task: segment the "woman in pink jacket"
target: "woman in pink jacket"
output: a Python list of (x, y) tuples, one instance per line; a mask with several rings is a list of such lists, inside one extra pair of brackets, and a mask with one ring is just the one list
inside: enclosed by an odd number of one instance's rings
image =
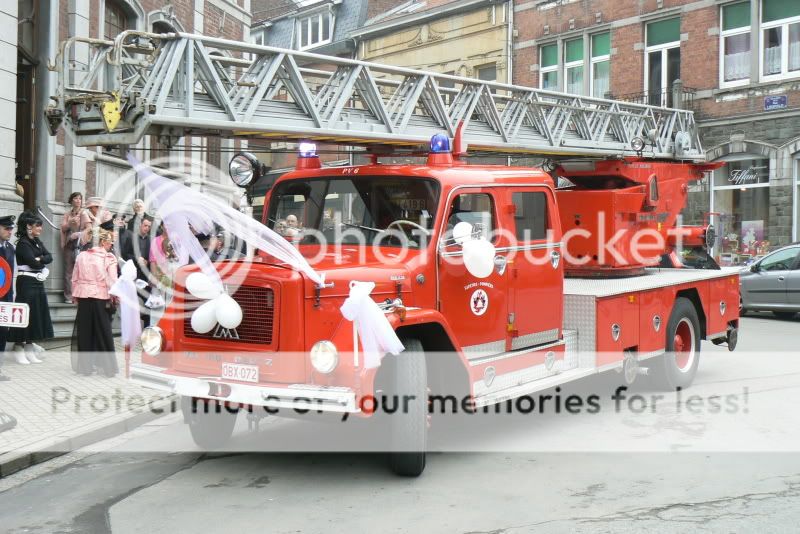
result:
[(117, 279), (117, 258), (110, 252), (113, 246), (113, 232), (101, 228), (95, 246), (81, 253), (77, 256), (72, 278), (72, 295), (78, 306), (72, 345), (72, 352), (77, 355), (77, 372), (84, 375), (91, 375), (96, 368), (106, 376), (113, 377), (119, 370), (116, 358), (111, 324), (114, 303), (108, 291)]

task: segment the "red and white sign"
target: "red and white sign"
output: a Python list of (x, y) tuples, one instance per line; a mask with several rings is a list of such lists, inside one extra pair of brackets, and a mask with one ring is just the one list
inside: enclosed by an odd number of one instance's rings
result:
[(29, 322), (29, 308), (28, 304), (22, 303), (0, 303), (0, 327), (23, 328), (27, 327)]

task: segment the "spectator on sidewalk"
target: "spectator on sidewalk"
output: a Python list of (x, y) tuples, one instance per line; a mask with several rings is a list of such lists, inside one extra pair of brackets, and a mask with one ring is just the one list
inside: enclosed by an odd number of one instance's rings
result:
[(64, 302), (68, 303), (72, 303), (71, 292), (71, 278), (76, 256), (79, 251), (78, 241), (80, 237), (83, 196), (78, 192), (73, 192), (69, 197), (68, 201), (70, 208), (63, 216), (61, 226), (61, 234), (60, 245), (63, 252), (64, 264)]
[(86, 208), (83, 212), (81, 218), (81, 233), (80, 250), (86, 250), (92, 247), (92, 243), (93, 231), (103, 223), (111, 221), (113, 217), (110, 211), (102, 207), (103, 201), (102, 197), (90, 197), (87, 201)]
[[(0, 218), (0, 255), (8, 264), (10, 268), (10, 276), (13, 276), (15, 265), (15, 250), (14, 246), (10, 241), (15, 224), (14, 225), (15, 216), (5, 216)], [(6, 381), (11, 379), (2, 373), (2, 368), (4, 361), (6, 343), (9, 327), (0, 327), (0, 381)], [(0, 298), (0, 302), (13, 302), (14, 298), (13, 286), (9, 286), (7, 293)]]
[(15, 342), (14, 357), (19, 364), (40, 363), (39, 355), (45, 350), (33, 342), (54, 338), (53, 329), (44, 283), (49, 273), (47, 266), (52, 262), (52, 257), (39, 238), (42, 232), (42, 219), (33, 211), (25, 211), (20, 215), (16, 234), (18, 238), (15, 252), (18, 274), (16, 282), (16, 302), (29, 304), (29, 327), (10, 329), (8, 339)]
[(125, 248), (132, 237), (132, 233), (128, 228), (128, 222), (125, 215), (119, 213), (114, 216), (113, 222), (114, 234), (114, 245), (113, 252), (118, 259), (122, 259)]
[(107, 377), (114, 377), (119, 370), (116, 358), (111, 324), (116, 298), (110, 296), (109, 290), (117, 279), (117, 259), (112, 252), (114, 240), (113, 232), (102, 227), (98, 233), (93, 247), (78, 256), (73, 274), (73, 297), (78, 305), (71, 350), (78, 354), (77, 361), (78, 373), (88, 376), (92, 374), (96, 369)]
[(122, 251), (122, 257), (124, 261), (133, 260), (137, 270), (137, 278), (148, 283), (148, 287), (138, 290), (140, 301), (141, 319), (144, 326), (149, 326), (149, 310), (144, 304), (147, 300), (150, 294), (150, 266), (149, 259), (151, 256), (151, 237), (150, 235), (152, 220), (148, 215), (140, 223), (138, 232), (127, 240)]
[(131, 231), (135, 236), (137, 233), (140, 225), (143, 220), (148, 219), (152, 221), (152, 217), (145, 212), (145, 205), (143, 200), (139, 199), (135, 199), (132, 206), (133, 216), (128, 220), (127, 225), (128, 230)]

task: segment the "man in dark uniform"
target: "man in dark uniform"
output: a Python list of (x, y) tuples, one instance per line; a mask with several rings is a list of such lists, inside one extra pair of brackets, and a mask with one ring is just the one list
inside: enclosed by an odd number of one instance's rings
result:
[[(15, 246), (10, 242), (15, 224), (15, 216), (5, 216), (0, 218), (0, 256), (8, 263), (12, 277), (15, 269)], [(2, 373), (2, 368), (8, 331), (8, 327), (0, 327), (0, 381), (6, 381), (11, 379)], [(6, 294), (0, 297), (0, 302), (14, 302), (13, 283)]]

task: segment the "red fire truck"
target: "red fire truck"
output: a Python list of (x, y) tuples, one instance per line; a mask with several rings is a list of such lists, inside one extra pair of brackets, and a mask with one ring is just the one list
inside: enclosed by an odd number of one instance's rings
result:
[[(63, 124), (79, 144), (130, 144), (148, 133), (168, 138), (212, 133), (242, 139), (260, 137), (327, 142), (365, 147), (370, 164), (324, 167), (311, 145), (304, 145), (295, 170), (278, 178), (266, 194), (262, 223), (285, 234), (325, 279), (321, 285), (263, 252), (239, 261), (246, 269), (219, 269), (244, 313), (237, 329), (196, 333), (184, 311), (198, 305), (181, 290), (193, 266), (178, 271), (175, 296), (161, 322), (142, 333), (142, 361), (131, 366), (130, 379), (139, 384), (183, 397), (185, 419), (197, 444), (216, 448), (231, 436), (238, 408), (304, 409), (368, 417), (376, 412), (373, 399), (390, 392), (417, 400), (390, 421), (397, 448), (389, 455), (395, 472), (416, 477), (424, 468), (428, 421), (427, 398), (432, 390), (463, 394), (474, 408), (489, 406), (614, 368), (630, 383), (645, 369), (666, 388), (688, 387), (697, 372), (702, 339), (735, 348), (738, 327), (739, 275), (719, 269), (700, 249), (694, 269), (685, 250), (713, 243), (713, 227), (681, 227), (678, 220), (692, 182), (714, 167), (704, 163), (691, 112), (587, 98), (183, 34), (157, 35), (126, 32), (114, 42), (92, 41), (90, 73), (108, 70), (118, 74), (67, 83), (72, 67), (66, 51), (80, 39), (64, 44), (59, 90), (48, 116), (53, 130)], [(377, 367), (368, 366), (341, 308), (353, 281), (375, 283), (372, 295), (406, 349), (398, 355), (386, 355)], [(545, 154), (552, 159), (543, 167), (467, 164), (467, 156), (473, 152)], [(234, 181), (249, 186), (258, 181), (261, 166), (251, 154), (234, 157)], [(381, 163), (434, 134), (424, 164)], [(209, 55), (211, 45), (249, 53), (249, 60)]]

